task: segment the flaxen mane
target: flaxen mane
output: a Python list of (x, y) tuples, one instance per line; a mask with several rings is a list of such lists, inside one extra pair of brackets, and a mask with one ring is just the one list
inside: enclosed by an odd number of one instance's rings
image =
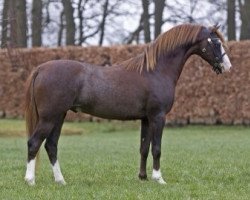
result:
[[(183, 24), (185, 25), (181, 25), (177, 26), (162, 34), (154, 41), (147, 45), (147, 46), (143, 53), (135, 57), (121, 63), (127, 70), (135, 70), (141, 73), (144, 67), (145, 67), (147, 71), (154, 70), (156, 65), (157, 60), (163, 53), (167, 53), (170, 52), (176, 48), (183, 45), (190, 43), (192, 44), (196, 41), (197, 37), (203, 26), (199, 25)], [(218, 26), (217, 28), (216, 26), (211, 28), (212, 31), (216, 33), (224, 44), (224, 40), (221, 34), (218, 30)]]

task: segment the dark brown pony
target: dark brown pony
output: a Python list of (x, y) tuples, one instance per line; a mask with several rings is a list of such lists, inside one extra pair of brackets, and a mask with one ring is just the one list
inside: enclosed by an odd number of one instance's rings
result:
[(174, 101), (175, 87), (184, 65), (187, 59), (193, 54), (199, 55), (211, 65), (216, 73), (221, 73), (228, 70), (231, 66), (230, 62), (223, 48), (224, 39), (215, 26), (209, 28), (198, 25), (185, 24), (177, 26), (159, 36), (156, 40), (148, 45), (143, 53), (131, 59), (111, 67), (106, 67), (96, 66), (91, 64), (68, 60), (62, 60), (50, 61), (39, 66), (34, 70), (27, 81), (26, 102), (26, 120), (29, 137), (28, 144), (28, 159), (25, 180), (31, 185), (35, 184), (35, 160), (38, 150), (45, 139), (45, 147), (51, 163), (56, 183), (65, 184), (57, 158), (57, 149), (58, 141), (65, 116), (68, 110), (79, 111), (103, 118), (125, 120), (141, 119), (141, 144), (140, 148), (141, 158), (139, 177), (141, 179), (147, 179), (146, 167), (146, 163), (149, 151), (150, 143), (152, 147), (153, 163), (153, 169), (152, 178), (158, 182), (163, 184), (165, 183), (160, 171), (161, 141), (163, 128), (165, 123), (165, 116), (171, 109)]

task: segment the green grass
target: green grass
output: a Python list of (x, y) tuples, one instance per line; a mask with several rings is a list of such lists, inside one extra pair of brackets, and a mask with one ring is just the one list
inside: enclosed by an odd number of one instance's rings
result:
[[(135, 122), (89, 123), (65, 123), (63, 134), (59, 142), (59, 160), (67, 185), (61, 186), (54, 183), (52, 173), (47, 156), (42, 148), (40, 160), (36, 178), (36, 186), (30, 188), (24, 181), (26, 154), (26, 143), (24, 122), (16, 120), (0, 120), (0, 166), (0, 199), (99, 199), (198, 199), (218, 199), (233, 200), (250, 198), (250, 128), (239, 126), (191, 126), (179, 128), (165, 128), (163, 137), (161, 167), (163, 175), (167, 181), (167, 185), (160, 185), (152, 181), (140, 182), (137, 177), (139, 165), (139, 123)], [(150, 154), (148, 164), (148, 175), (151, 176), (152, 166), (152, 159)]]

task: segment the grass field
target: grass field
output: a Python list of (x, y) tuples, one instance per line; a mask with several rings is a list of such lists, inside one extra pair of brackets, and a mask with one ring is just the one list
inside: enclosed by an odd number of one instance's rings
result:
[[(239, 126), (190, 126), (179, 128), (166, 128), (164, 131), (162, 149), (161, 170), (168, 185), (160, 185), (152, 181), (140, 182), (137, 177), (139, 165), (139, 126), (138, 122), (86, 123), (66, 123), (63, 129), (63, 134), (59, 142), (59, 158), (61, 166), (67, 185), (61, 186), (54, 183), (51, 170), (47, 156), (42, 148), (39, 167), (36, 178), (36, 186), (30, 188), (24, 181), (26, 154), (26, 142), (24, 121), (12, 120), (0, 120), (0, 199), (68, 199), (151, 199), (223, 199), (227, 200), (250, 199), (250, 128)], [(148, 165), (148, 175), (151, 176), (152, 167), (152, 159), (150, 154)]]

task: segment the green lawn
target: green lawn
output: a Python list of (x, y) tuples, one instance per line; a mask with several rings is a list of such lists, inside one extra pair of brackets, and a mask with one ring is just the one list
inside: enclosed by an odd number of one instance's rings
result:
[[(26, 156), (26, 142), (24, 121), (12, 120), (0, 120), (0, 199), (69, 199), (170, 199), (223, 199), (227, 200), (250, 199), (250, 128), (239, 126), (190, 126), (179, 128), (166, 128), (164, 131), (162, 149), (161, 170), (168, 185), (160, 185), (152, 181), (140, 182), (137, 177), (139, 165), (139, 126), (138, 122), (86, 123), (65, 123), (63, 134), (59, 142), (59, 159), (67, 186), (61, 186), (54, 183), (52, 173), (47, 156), (42, 148), (40, 160), (36, 178), (36, 186), (31, 187), (24, 183), (24, 179)], [(152, 166), (152, 159), (150, 154), (148, 165), (148, 175), (151, 176)]]

